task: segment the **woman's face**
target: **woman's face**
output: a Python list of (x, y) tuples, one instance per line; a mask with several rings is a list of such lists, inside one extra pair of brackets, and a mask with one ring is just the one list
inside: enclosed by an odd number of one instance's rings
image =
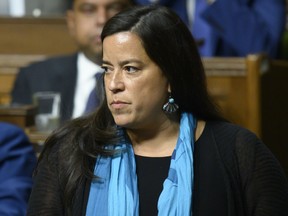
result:
[(103, 63), (102, 65), (105, 70), (104, 82), (108, 106), (115, 120), (116, 124), (131, 129), (142, 129), (154, 127), (166, 120), (167, 118), (162, 109), (163, 104), (167, 101), (167, 98), (169, 87), (168, 81), (160, 69), (149, 57), (146, 53), (143, 47), (140, 39), (137, 35), (130, 32), (120, 32), (105, 38), (103, 42)]

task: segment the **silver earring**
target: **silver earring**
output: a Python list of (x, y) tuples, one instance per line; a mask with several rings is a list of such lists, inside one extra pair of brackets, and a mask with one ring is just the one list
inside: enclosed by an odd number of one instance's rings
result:
[(174, 98), (170, 97), (172, 96), (170, 94), (169, 97), (168, 102), (164, 104), (162, 108), (164, 112), (171, 114), (172, 113), (176, 112), (179, 108), (179, 106), (175, 103)]

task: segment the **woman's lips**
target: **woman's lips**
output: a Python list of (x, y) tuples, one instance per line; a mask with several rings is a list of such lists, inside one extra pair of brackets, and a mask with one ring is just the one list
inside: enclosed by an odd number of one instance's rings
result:
[(126, 106), (127, 106), (128, 103), (123, 101), (114, 101), (110, 104), (112, 108), (113, 107), (115, 109), (120, 109)]

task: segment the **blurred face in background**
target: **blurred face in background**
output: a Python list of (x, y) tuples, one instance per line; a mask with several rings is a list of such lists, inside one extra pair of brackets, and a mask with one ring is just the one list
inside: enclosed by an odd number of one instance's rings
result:
[(113, 16), (130, 5), (130, 0), (73, 0), (73, 8), (67, 12), (67, 22), (69, 30), (71, 35), (74, 39), (79, 48), (85, 55), (88, 58), (95, 63), (100, 64), (102, 57), (102, 45), (100, 36), (102, 31), (103, 27), (109, 18)]

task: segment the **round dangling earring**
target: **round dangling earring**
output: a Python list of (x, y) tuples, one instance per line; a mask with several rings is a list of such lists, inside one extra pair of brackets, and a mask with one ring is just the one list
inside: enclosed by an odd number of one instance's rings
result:
[(174, 97), (173, 99), (170, 93), (169, 97), (168, 102), (164, 104), (162, 108), (164, 112), (171, 114), (172, 113), (176, 112), (179, 108), (179, 107), (174, 101)]

